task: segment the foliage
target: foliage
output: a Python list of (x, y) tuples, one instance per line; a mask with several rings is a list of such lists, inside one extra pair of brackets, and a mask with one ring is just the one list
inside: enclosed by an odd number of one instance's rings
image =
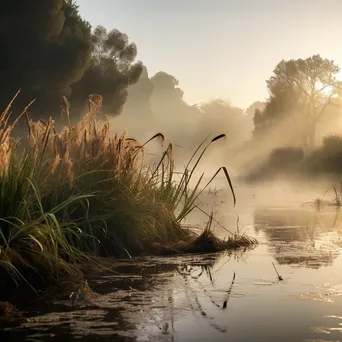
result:
[(286, 148), (279, 148), (273, 149), (269, 157), (269, 167), (274, 170), (275, 169), (281, 170), (283, 171), (289, 168), (293, 167), (293, 165), (302, 161), (304, 157), (303, 150), (298, 148), (288, 147)]
[(256, 111), (254, 117), (255, 128), (254, 132), (255, 136), (262, 135), (287, 120), (289, 127), (295, 128), (297, 132), (291, 135), (291, 139), (297, 134), (297, 138), (301, 140), (303, 148), (311, 150), (314, 146), (316, 138), (316, 127), (317, 123), (324, 115), (329, 105), (332, 105), (332, 98), (339, 93), (340, 84), (335, 77), (339, 71), (339, 67), (332, 61), (323, 58), (319, 55), (315, 55), (306, 59), (289, 60), (287, 61), (282, 60), (276, 67), (274, 71), (274, 75), (267, 81), (268, 88), (270, 93), (270, 98), (263, 111)]
[[(153, 84), (151, 80), (148, 75), (148, 72), (146, 66), (143, 66), (143, 70), (139, 79), (136, 83), (128, 87), (128, 97), (123, 109), (122, 115), (117, 122), (124, 121), (124, 127), (129, 127), (130, 134), (135, 134), (135, 130), (144, 135), (149, 131), (150, 131), (153, 124), (154, 115), (152, 111), (151, 104), (151, 98), (153, 94), (154, 88)], [(132, 122), (132, 126), (128, 126), (130, 122)], [(139, 125), (136, 124), (137, 120), (139, 120)]]
[(249, 135), (251, 130), (251, 125), (252, 123), (249, 117), (240, 108), (234, 107), (228, 102), (221, 99), (217, 99), (204, 103), (200, 107), (200, 109), (203, 114), (198, 125), (198, 130), (202, 135), (210, 133), (214, 135), (224, 131), (227, 135), (227, 142), (229, 147), (233, 147), (238, 145), (249, 139)]
[(148, 73), (146, 66), (143, 66), (143, 69), (139, 79), (137, 83), (130, 86), (128, 90), (128, 94), (129, 96), (128, 101), (125, 107), (130, 104), (129, 101), (131, 97), (132, 101), (132, 102), (136, 103), (138, 107), (138, 105), (145, 105), (149, 104), (150, 99), (153, 93), (154, 87), (152, 80), (149, 78)]
[(253, 116), (256, 110), (259, 110), (261, 113), (265, 108), (266, 102), (256, 101), (246, 109), (246, 114), (249, 116)]
[(315, 150), (308, 158), (306, 167), (311, 173), (318, 174), (328, 173), (333, 174), (340, 174), (342, 171), (342, 137), (339, 135), (329, 135), (324, 138), (322, 146)]
[(168, 97), (166, 98), (171, 99), (178, 100), (183, 99), (183, 91), (178, 87), (179, 83), (179, 81), (173, 76), (164, 72), (157, 72), (151, 79), (152, 82), (154, 87), (154, 92), (155, 96), (160, 97)]
[[(198, 179), (194, 178), (199, 163), (210, 146), (225, 136), (221, 134), (209, 141), (204, 140), (193, 154), (180, 177), (174, 168), (173, 145), (168, 146), (158, 164), (152, 167), (144, 162), (144, 146), (154, 139), (164, 140), (163, 134), (157, 134), (143, 145), (126, 134), (111, 136), (109, 122), (99, 125), (93, 112), (89, 112), (73, 127), (66, 127), (60, 132), (56, 132), (53, 120), (32, 122), (25, 111), (29, 133), (20, 146), (11, 136), (13, 125), (8, 124), (10, 105), (0, 118), (0, 161), (0, 273), (3, 279), (11, 278), (17, 285), (22, 281), (30, 281), (32, 274), (38, 275), (47, 280), (56, 279), (65, 274), (79, 274), (78, 265), (83, 259), (98, 255), (129, 256), (151, 251), (151, 246), (156, 243), (171, 246), (181, 242), (191, 245), (197, 238), (196, 234), (182, 226), (183, 219), (197, 207), (197, 199), (216, 177), (219, 172), (223, 173), (232, 192), (235, 205), (235, 195), (227, 169), (222, 166), (206, 184), (202, 184), (204, 173)], [(246, 236), (233, 235), (229, 240), (229, 247), (247, 245)]]
[(254, 166), (254, 168), (244, 175), (245, 179), (249, 181), (257, 181), (268, 180), (272, 179), (276, 177), (285, 177), (297, 175), (297, 171), (301, 170), (302, 165), (305, 161), (304, 156), (303, 149), (299, 148), (291, 147), (286, 147), (282, 148), (276, 148), (272, 149), (268, 156), (266, 160)]
[[(152, 75), (151, 80), (153, 87), (153, 92), (150, 100), (150, 104), (154, 117), (154, 121), (152, 124), (152, 128), (156, 131), (162, 131), (165, 136), (179, 146), (188, 146), (193, 143), (193, 135), (195, 134), (196, 124), (199, 114), (199, 110), (185, 102), (183, 98), (183, 91), (179, 86), (178, 80), (173, 76), (165, 72), (160, 71), (153, 76)], [(203, 137), (201, 135), (199, 142)]]
[(16, 103), (18, 108), (22, 107), (34, 98), (38, 99), (32, 107), (33, 112), (41, 114), (48, 109), (54, 111), (58, 110), (60, 97), (69, 94), (71, 85), (80, 80), (90, 63), (92, 45), (90, 24), (82, 19), (78, 12), (78, 8), (73, 1), (52, 0), (50, 1), (38, 0), (30, 1), (8, 1), (2, 5), (0, 16), (0, 41), (2, 48), (0, 59), (0, 74), (2, 79), (6, 79), (6, 83), (2, 83), (0, 94), (0, 103), (7, 104), (19, 88), (23, 88), (23, 95)]
[(250, 172), (246, 178), (249, 180), (257, 180), (268, 179), (279, 176), (292, 178), (295, 176), (300, 178), (301, 177), (307, 180), (310, 177), (328, 176), (334, 179), (338, 179), (342, 171), (342, 137), (339, 135), (328, 135), (323, 140), (323, 144), (311, 152), (311, 153), (304, 156), (303, 149), (291, 147), (283, 148), (274, 148), (269, 155), (267, 160), (260, 165), (258, 165)]
[(131, 84), (135, 84), (138, 80), (144, 68), (140, 62), (134, 63), (137, 53), (137, 49), (135, 43), (129, 43), (127, 35), (115, 29), (108, 32), (103, 26), (97, 26), (92, 35), (93, 50), (91, 66), (86, 72), (81, 81), (74, 86), (71, 101), (78, 106), (80, 102), (86, 103), (86, 99), (89, 94), (101, 94), (104, 100), (103, 104), (104, 108), (108, 114), (118, 114), (120, 113), (127, 98), (127, 87)]

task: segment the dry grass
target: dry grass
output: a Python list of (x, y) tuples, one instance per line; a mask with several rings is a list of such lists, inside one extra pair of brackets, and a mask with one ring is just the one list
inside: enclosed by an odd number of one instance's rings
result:
[(25, 116), (28, 130), (27, 136), (18, 141), (10, 136), (16, 122), (9, 124), (11, 103), (0, 118), (0, 274), (7, 274), (17, 284), (24, 280), (24, 274), (32, 272), (57, 279), (61, 273), (78, 274), (78, 263), (89, 256), (109, 255), (126, 257), (150, 251), (157, 245), (169, 246), (184, 245), (177, 251), (186, 252), (204, 252), (221, 250), (228, 247), (244, 246), (256, 242), (244, 236), (232, 235), (228, 241), (221, 241), (214, 236), (209, 225), (200, 237), (182, 227), (182, 221), (196, 207), (197, 199), (219, 173), (223, 172), (232, 191), (234, 203), (235, 197), (229, 174), (225, 167), (220, 168), (206, 185), (202, 185), (203, 173), (191, 190), (190, 183), (194, 177), (194, 173), (205, 152), (211, 144), (225, 137), (221, 134), (208, 142), (204, 140), (190, 160), (180, 180), (175, 176), (172, 143), (167, 148), (157, 166), (151, 167), (144, 162), (144, 149), (146, 144), (155, 139), (163, 141), (164, 137), (159, 132), (143, 145), (126, 134), (111, 136), (109, 122), (99, 123), (96, 119), (97, 105), (94, 111), (93, 98), (91, 98), (88, 113), (72, 128), (70, 124), (69, 106), (65, 98), (62, 111), (68, 118), (69, 126), (57, 133), (53, 120), (32, 122), (27, 113), (28, 106), (19, 117)]

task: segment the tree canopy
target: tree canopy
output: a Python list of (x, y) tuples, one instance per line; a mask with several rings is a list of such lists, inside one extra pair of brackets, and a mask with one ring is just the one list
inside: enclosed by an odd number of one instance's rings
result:
[(203, 135), (210, 133), (214, 136), (225, 132), (227, 136), (226, 140), (231, 147), (239, 144), (250, 138), (252, 120), (240, 108), (232, 106), (229, 102), (221, 99), (217, 99), (204, 103), (200, 107), (200, 109), (203, 114), (201, 119), (199, 122), (198, 131)]
[(108, 114), (118, 114), (120, 113), (127, 98), (127, 89), (129, 85), (135, 84), (138, 80), (143, 70), (143, 66), (141, 62), (134, 62), (137, 54), (137, 49), (135, 43), (129, 43), (128, 36), (116, 29), (109, 32), (102, 26), (97, 26), (92, 35), (93, 50), (92, 54), (91, 65), (80, 82), (73, 87), (72, 102), (78, 103), (86, 100), (87, 96), (94, 93), (102, 95), (104, 100), (103, 105)]
[(166, 97), (170, 100), (178, 101), (183, 99), (183, 96), (184, 92), (178, 87), (179, 85), (179, 81), (173, 76), (165, 72), (161, 71), (157, 73), (151, 78), (154, 88), (154, 95), (159, 98), (161, 99)]
[(23, 106), (33, 98), (37, 99), (33, 107), (35, 111), (43, 112), (59, 104), (60, 96), (70, 94), (70, 87), (81, 79), (90, 64), (92, 47), (91, 36), (91, 28), (88, 22), (82, 19), (78, 12), (78, 8), (73, 1), (57, 0), (32, 0), (28, 1), (7, 1), (2, 4), (0, 15), (0, 40), (2, 51), (0, 58), (0, 73), (2, 80), (7, 80), (1, 83), (0, 96), (0, 102), (3, 109), (18, 90), (22, 88), (22, 93), (16, 104)]
[(143, 121), (141, 127), (143, 128), (144, 124), (151, 125), (151, 121), (153, 120), (153, 115), (150, 101), (153, 93), (154, 87), (152, 82), (148, 75), (147, 67), (143, 66), (143, 69), (138, 82), (128, 87), (128, 97), (126, 102), (124, 106), (123, 115), (135, 120), (140, 119)]
[(301, 59), (285, 61), (283, 60), (278, 64), (274, 70), (274, 75), (266, 82), (270, 93), (270, 97), (263, 111), (256, 111), (254, 116), (255, 130), (256, 135), (276, 126), (285, 120), (290, 119), (301, 137), (303, 147), (309, 149), (313, 147), (315, 143), (316, 124), (323, 116), (326, 112), (328, 106), (332, 104), (332, 99), (339, 93), (340, 83), (336, 79), (336, 75), (339, 71), (339, 67), (333, 61), (323, 58), (319, 55), (315, 55), (306, 59)]

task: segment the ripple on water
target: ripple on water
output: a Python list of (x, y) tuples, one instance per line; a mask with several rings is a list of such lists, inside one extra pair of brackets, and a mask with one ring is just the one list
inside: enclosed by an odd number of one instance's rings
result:
[[(123, 263), (116, 269), (120, 274), (97, 272), (88, 279), (91, 287), (98, 295), (89, 302), (80, 303), (79, 307), (73, 307), (70, 300), (58, 300), (46, 311), (36, 309), (25, 314), (30, 320), (16, 328), (0, 333), (0, 341), (6, 341), (9, 336), (15, 337), (14, 341), (44, 341), (48, 339), (58, 342), (65, 342), (70, 340), (91, 341), (186, 341), (204, 342), (208, 341), (269, 342), (309, 341), (316, 342), (333, 342), (341, 340), (342, 332), (341, 300), (342, 286), (339, 279), (341, 259), (341, 225), (338, 220), (334, 227), (325, 223), (319, 226), (313, 221), (312, 213), (291, 212), (283, 210), (276, 214), (272, 210), (261, 213), (256, 212), (254, 216), (258, 226), (254, 231), (264, 243), (251, 252), (200, 256), (189, 256), (173, 258), (147, 258)], [(273, 261), (285, 280), (279, 282), (272, 266)], [(231, 282), (235, 270), (236, 278)]]

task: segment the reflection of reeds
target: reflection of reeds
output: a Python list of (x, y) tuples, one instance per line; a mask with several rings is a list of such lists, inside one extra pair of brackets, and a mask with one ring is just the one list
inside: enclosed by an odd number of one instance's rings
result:
[(274, 263), (272, 261), (272, 264), (277, 274), (279, 282), (280, 281), (282, 281), (283, 280), (282, 275), (281, 277), (277, 270)]
[[(225, 329), (212, 322), (212, 320), (207, 314), (199, 300), (198, 296), (196, 292), (189, 282), (187, 274), (181, 273), (182, 276), (184, 280), (184, 289), (185, 297), (187, 298), (190, 307), (194, 316), (196, 315), (196, 311), (193, 304), (192, 305), (192, 300), (193, 298), (201, 315), (200, 316), (213, 328), (217, 331), (222, 332), (220, 333), (225, 333), (226, 331)], [(212, 300), (212, 303), (216, 306), (218, 305)]]
[[(342, 203), (342, 182), (340, 182), (339, 186), (339, 190), (337, 190), (337, 186), (333, 185), (332, 186), (332, 187), (325, 191), (325, 192), (321, 198), (317, 198), (312, 201), (306, 202), (302, 205), (308, 205), (314, 207), (317, 211), (321, 210), (324, 206), (332, 206), (337, 208), (337, 209), (341, 207)], [(332, 200), (326, 200), (324, 199), (325, 195), (327, 195), (330, 190), (333, 190), (334, 194), (334, 196)]]
[(236, 274), (234, 270), (233, 278), (230, 286), (227, 292), (227, 295), (223, 303), (223, 308), (224, 310), (227, 306), (228, 301), (230, 297), (232, 290), (235, 280), (235, 278)]

